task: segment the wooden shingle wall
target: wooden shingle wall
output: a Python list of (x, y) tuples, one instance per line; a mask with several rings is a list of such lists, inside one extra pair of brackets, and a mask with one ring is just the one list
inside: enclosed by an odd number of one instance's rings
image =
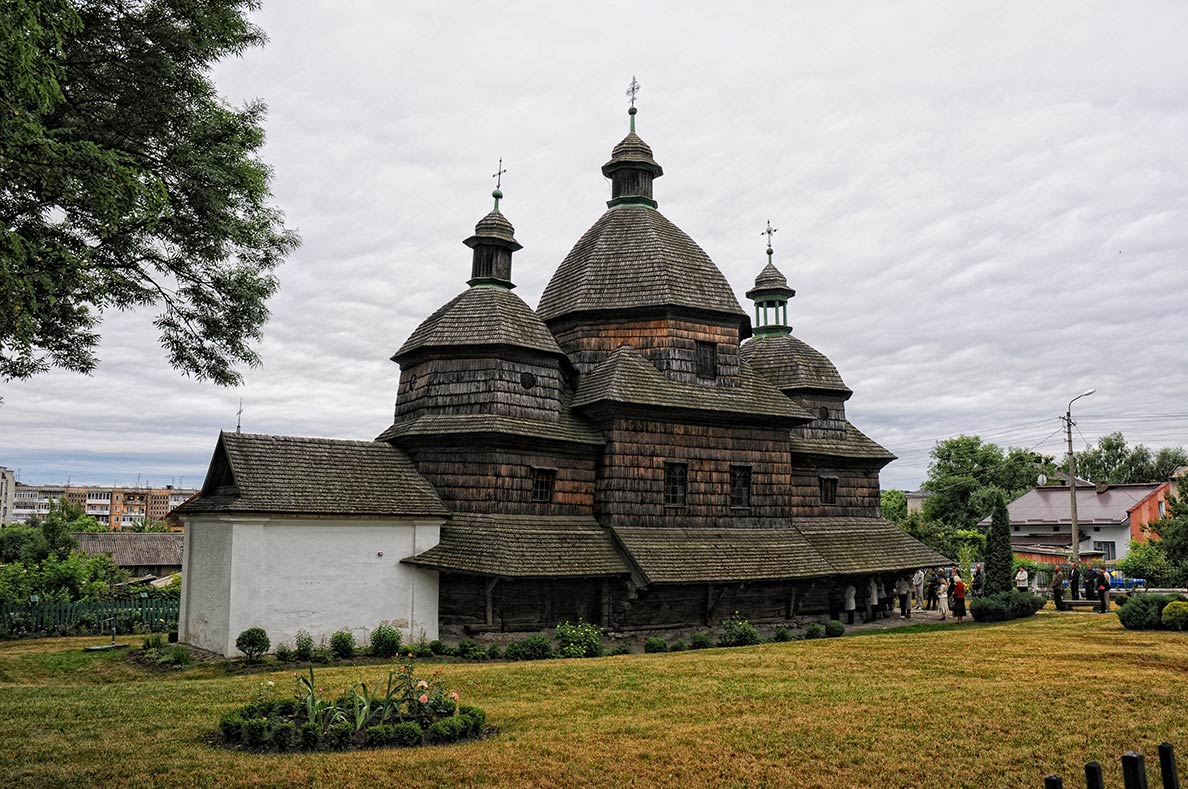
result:
[[(402, 370), (395, 409), (395, 420), (422, 414), (438, 413), (461, 414), (496, 414), (542, 421), (558, 421), (562, 402), (563, 382), (560, 359), (553, 357), (532, 358), (525, 355), (520, 358), (472, 357), (468, 358), (450, 357), (425, 359)], [(532, 376), (532, 387), (524, 387), (526, 374)]]
[[(797, 517), (879, 517), (880, 511), (879, 502), (880, 496), (878, 472), (867, 468), (803, 466), (797, 465), (792, 471), (790, 484), (792, 513)], [(836, 477), (838, 481), (836, 504), (825, 505), (820, 502), (820, 480), (821, 475)]]

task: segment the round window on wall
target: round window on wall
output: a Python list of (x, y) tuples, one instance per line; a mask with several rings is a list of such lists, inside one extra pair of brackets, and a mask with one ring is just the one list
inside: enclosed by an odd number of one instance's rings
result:
[(820, 420), (825, 420), (830, 418), (830, 413), (827, 407), (821, 406), (818, 412)]
[(523, 388), (527, 390), (531, 389), (536, 385), (537, 381), (535, 375), (528, 372), (521, 373), (520, 381)]

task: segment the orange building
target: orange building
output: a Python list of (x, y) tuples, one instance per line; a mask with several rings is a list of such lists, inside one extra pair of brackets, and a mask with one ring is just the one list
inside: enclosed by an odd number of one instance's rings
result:
[(1141, 542), (1146, 540), (1149, 535), (1146, 527), (1153, 521), (1166, 517), (1168, 510), (1168, 497), (1171, 492), (1170, 483), (1165, 482), (1149, 493), (1143, 498), (1127, 510), (1130, 526), (1130, 536), (1132, 540)]

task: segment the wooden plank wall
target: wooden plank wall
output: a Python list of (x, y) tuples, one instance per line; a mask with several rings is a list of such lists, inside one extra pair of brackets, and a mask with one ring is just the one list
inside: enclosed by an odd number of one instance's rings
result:
[[(564, 383), (559, 358), (526, 359), (505, 359), (489, 357), (427, 359), (402, 370), (395, 409), (395, 420), (421, 414), (445, 413), (452, 414), (473, 414), (486, 413), (556, 422), (559, 417)], [(523, 376), (527, 372), (536, 379), (531, 389), (523, 387)]]

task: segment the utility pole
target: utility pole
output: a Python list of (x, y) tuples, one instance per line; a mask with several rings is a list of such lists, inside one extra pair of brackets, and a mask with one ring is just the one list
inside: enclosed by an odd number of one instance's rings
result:
[(1081, 398), (1095, 393), (1096, 389), (1090, 389), (1069, 401), (1064, 420), (1066, 424), (1068, 467), (1068, 481), (1070, 494), (1071, 555), (1071, 560), (1074, 567), (1078, 565), (1080, 557), (1079, 548), (1080, 537), (1077, 510), (1076, 489), (1076, 475), (1075, 462), (1072, 438), (1072, 429), (1074, 425), (1071, 414), (1072, 403)]

